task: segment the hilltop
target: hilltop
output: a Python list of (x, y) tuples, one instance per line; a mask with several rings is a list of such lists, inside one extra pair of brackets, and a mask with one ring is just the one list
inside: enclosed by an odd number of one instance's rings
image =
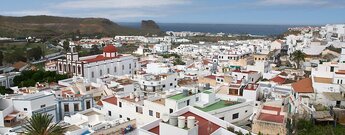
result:
[(51, 37), (62, 36), (71, 34), (92, 35), (100, 34), (105, 35), (119, 35), (117, 34), (126, 35), (139, 35), (156, 34), (160, 32), (159, 29), (155, 31), (143, 29), (138, 29), (121, 26), (116, 23), (104, 18), (76, 18), (66, 17), (48, 16), (42, 15), (40, 16), (28, 16), (20, 17), (0, 16), (0, 37), (2, 36), (9, 37), (28, 36), (47, 37)]

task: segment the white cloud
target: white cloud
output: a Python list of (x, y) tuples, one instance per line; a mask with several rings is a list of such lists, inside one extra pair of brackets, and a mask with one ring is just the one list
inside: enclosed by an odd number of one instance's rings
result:
[(4, 15), (13, 16), (20, 16), (35, 15), (57, 15), (55, 16), (61, 15), (61, 14), (47, 10), (20, 10), (16, 11), (0, 11), (0, 14)]
[(107, 8), (118, 9), (122, 9), (127, 8), (125, 9), (138, 8), (157, 8), (165, 6), (178, 5), (185, 4), (191, 2), (190, 0), (78, 0), (74, 1), (69, 1), (60, 3), (52, 6), (56, 8), (69, 9), (91, 9), (89, 8), (96, 9), (102, 9)]
[(262, 4), (273, 5), (304, 5), (308, 6), (311, 5), (324, 5), (329, 4), (329, 1), (325, 0), (260, 0), (260, 2), (258, 2)]

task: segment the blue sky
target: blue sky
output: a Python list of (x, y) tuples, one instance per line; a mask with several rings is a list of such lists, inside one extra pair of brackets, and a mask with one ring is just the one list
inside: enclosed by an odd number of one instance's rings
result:
[(33, 15), (49, 15), (75, 17), (98, 17), (107, 18), (117, 22), (139, 22), (145, 19), (151, 19), (163, 23), (210, 23), (233, 24), (316, 24), (339, 23), (345, 23), (345, 0), (72, 0), (1, 0), (0, 11), (0, 15), (18, 16)]

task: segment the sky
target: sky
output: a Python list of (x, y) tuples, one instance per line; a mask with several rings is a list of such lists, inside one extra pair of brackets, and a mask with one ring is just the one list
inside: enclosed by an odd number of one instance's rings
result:
[(0, 9), (0, 15), (11, 16), (42, 15), (64, 16), (71, 17), (86, 17), (107, 18), (116, 22), (138, 22), (150, 19), (160, 23), (200, 23), (223, 24), (289, 24), (294, 25), (298, 24), (305, 25), (320, 25), (334, 23), (345, 23), (345, 0), (1, 0)]

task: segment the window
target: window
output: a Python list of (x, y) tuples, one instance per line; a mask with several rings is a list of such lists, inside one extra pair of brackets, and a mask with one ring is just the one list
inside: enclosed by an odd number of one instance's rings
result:
[(114, 72), (116, 73), (117, 72), (117, 68), (115, 66), (114, 68)]
[(46, 105), (44, 104), (40, 106), (42, 107), (40, 108), (44, 108)]
[(165, 84), (161, 87), (165, 88)]
[(79, 104), (78, 103), (74, 103), (74, 111), (79, 111)]
[(152, 116), (153, 116), (153, 111), (151, 110), (149, 110), (149, 115)]
[(107, 73), (110, 74), (110, 70), (111, 69), (107, 68)]
[(124, 70), (124, 65), (122, 65), (122, 70)]
[(169, 111), (171, 113), (173, 113), (173, 109), (170, 108)]
[(64, 104), (64, 110), (65, 112), (69, 112), (69, 104)]
[(224, 120), (224, 117), (220, 117), (221, 120)]
[(129, 69), (131, 69), (131, 64), (129, 64)]
[(239, 117), (239, 113), (236, 113), (232, 115), (232, 118), (233, 120), (238, 118)]
[(196, 101), (199, 101), (199, 97), (196, 97)]
[(119, 118), (122, 118), (122, 115), (119, 115)]
[(91, 103), (89, 99), (87, 102), (86, 100), (86, 109), (92, 108), (91, 107)]
[(25, 112), (26, 110), (27, 112), (27, 108), (23, 108)]
[(249, 112), (247, 111), (249, 110), (245, 110), (245, 113)]
[(78, 74), (81, 74), (81, 68), (82, 67), (78, 66)]
[(102, 70), (100, 70), (100, 76), (104, 75), (102, 74)]
[(160, 113), (158, 112), (156, 112), (156, 118), (160, 118)]
[(189, 106), (190, 102), (190, 100), (187, 100), (187, 106)]
[(127, 117), (127, 120), (130, 121), (130, 118)]
[(119, 102), (119, 107), (122, 107), (122, 102)]
[(94, 72), (92, 70), (91, 75), (91, 77), (94, 78)]
[(173, 83), (170, 83), (170, 86), (173, 86)]
[(108, 115), (111, 116), (111, 111), (108, 111)]
[(330, 72), (334, 72), (334, 67), (332, 66), (331, 65)]

